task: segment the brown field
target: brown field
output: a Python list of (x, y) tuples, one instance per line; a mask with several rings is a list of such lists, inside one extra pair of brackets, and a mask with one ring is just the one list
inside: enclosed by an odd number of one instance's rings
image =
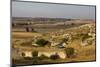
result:
[[(95, 44), (96, 45), (94, 40), (95, 40), (95, 37), (92, 43), (93, 44), (89, 44), (89, 43), (86, 45), (85, 46), (81, 45), (82, 39), (83, 35), (87, 34), (90, 33), (87, 31), (91, 31), (90, 30), (87, 25), (96, 25), (93, 23), (94, 24), (89, 23), (91, 24), (83, 24), (81, 25), (68, 28), (65, 25), (65, 28), (61, 29), (60, 27), (56, 29), (54, 27), (54, 31), (51, 32), (51, 30), (50, 32), (51, 28), (49, 30), (49, 28), (44, 29), (43, 26), (41, 29), (45, 30), (41, 32), (40, 33), (38, 29), (38, 32), (28, 32), (18, 31), (20, 32), (16, 31), (18, 32), (13, 31), (12, 34), (12, 44), (13, 42), (12, 46), (13, 50), (12, 48), (12, 54), (13, 64), (19, 65), (32, 64), (39, 64), (54, 63), (70, 62), (91, 61), (95, 61), (96, 59), (96, 48)], [(31, 58), (30, 52), (35, 51), (42, 52), (40, 53), (45, 52), (47, 56), (48, 55), (53, 52), (56, 53), (60, 54), (61, 57), (65, 56), (65, 49), (68, 47), (74, 48), (75, 52), (75, 55), (74, 55), (69, 58), (67, 57), (63, 59), (62, 58), (60, 59), (55, 60), (49, 59), (51, 58), (41, 60), (37, 59), (35, 60)], [(41, 39), (42, 38), (51, 42), (52, 44), (52, 41), (56, 43), (56, 42), (60, 43), (61, 39), (62, 39), (64, 34), (71, 34), (69, 35), (68, 36), (72, 35), (71, 36), (71, 40), (68, 41), (68, 45), (64, 45), (66, 46), (63, 48), (57, 47), (58, 45), (57, 46), (53, 46), (53, 47), (47, 44), (47, 45), (42, 47), (31, 45), (35, 43), (35, 40)], [(21, 55), (21, 58), (18, 54), (21, 52), (25, 52), (26, 50), (27, 54), (26, 55), (32, 59), (24, 59)], [(93, 29), (91, 28), (94, 32), (95, 31), (94, 27), (95, 28), (94, 26)], [(36, 61), (37, 61), (37, 63), (33, 62)], [(63, 38), (67, 38), (66, 36)], [(96, 32), (92, 33), (95, 34), (95, 33)], [(90, 38), (85, 38), (88, 39)], [(83, 34), (82, 36), (81, 34), (82, 34)], [(44, 32), (45, 31), (47, 32)]]

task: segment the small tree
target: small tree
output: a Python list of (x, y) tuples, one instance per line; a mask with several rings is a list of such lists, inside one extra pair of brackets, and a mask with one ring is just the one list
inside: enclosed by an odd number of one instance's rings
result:
[(63, 42), (67, 44), (68, 44), (68, 38), (62, 38), (62, 44)]
[(71, 25), (76, 25), (73, 23), (71, 23)]
[(73, 49), (75, 48), (69, 47), (65, 49), (66, 54), (69, 59), (72, 55), (74, 55), (75, 50)]
[(39, 39), (36, 41), (36, 45), (37, 44), (40, 46), (44, 46), (49, 42), (43, 39)]
[(43, 54), (38, 58), (41, 60), (46, 59), (50, 58), (48, 57)]
[(51, 54), (50, 59), (51, 59), (55, 60), (60, 58), (58, 54), (57, 53), (52, 55)]
[(29, 28), (27, 26), (26, 31), (27, 32), (29, 32)]
[(62, 38), (63, 43), (64, 42), (67, 42), (68, 40), (68, 38)]
[(25, 53), (22, 52), (22, 56), (25, 57)]
[(38, 55), (38, 51), (33, 51), (32, 54), (33, 57), (37, 57)]
[(84, 34), (82, 37), (82, 41), (86, 40), (87, 39), (93, 37), (88, 35), (89, 34)]
[(24, 57), (25, 60), (32, 60), (32, 57)]

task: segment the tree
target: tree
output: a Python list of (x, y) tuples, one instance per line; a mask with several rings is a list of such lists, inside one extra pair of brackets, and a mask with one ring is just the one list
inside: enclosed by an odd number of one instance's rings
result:
[(38, 55), (38, 51), (33, 51), (32, 54), (33, 57), (37, 57)]
[(82, 42), (83, 41), (87, 39), (93, 37), (88, 35), (89, 34), (84, 34), (82, 38)]
[(37, 45), (42, 46), (40, 47), (47, 45), (45, 44), (49, 43), (49, 41), (42, 39), (38, 39), (36, 42)]
[(29, 28), (27, 26), (26, 31), (27, 32), (29, 32)]
[(41, 60), (48, 59), (50, 57), (48, 57), (43, 54), (38, 58)]
[(62, 41), (66, 43), (68, 40), (68, 38), (62, 38)]
[(65, 49), (66, 54), (69, 59), (73, 54), (74, 56), (75, 50), (75, 49), (71, 47), (69, 47)]
[(73, 23), (71, 23), (71, 25), (76, 25)]
[(60, 43), (66, 43), (68, 46), (68, 38), (62, 38), (62, 42)]
[(54, 60), (59, 59), (60, 58), (58, 54), (57, 53), (50, 56), (50, 58)]
[(25, 55), (26, 54), (22, 52), (22, 56), (24, 57)]

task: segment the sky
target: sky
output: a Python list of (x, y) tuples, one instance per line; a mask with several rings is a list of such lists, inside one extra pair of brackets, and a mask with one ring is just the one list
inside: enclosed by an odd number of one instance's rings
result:
[(75, 19), (95, 19), (95, 6), (84, 6), (80, 5), (82, 6), (78, 5), (73, 5), (65, 4), (67, 5), (61, 4), (53, 4), (43, 3), (29, 2), (23, 2), (13, 1), (12, 4), (12, 17), (34, 17), (32, 18), (37, 17), (41, 17), (56, 18), (66, 18), (70, 19), (68, 18)]

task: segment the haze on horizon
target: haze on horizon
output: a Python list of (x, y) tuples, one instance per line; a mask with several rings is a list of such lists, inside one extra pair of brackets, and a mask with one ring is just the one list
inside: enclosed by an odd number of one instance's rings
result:
[(42, 3), (30, 2), (22, 2), (12, 1), (12, 17), (33, 17), (33, 18), (37, 17), (41, 17), (54, 18), (66, 18), (70, 19), (68, 18), (75, 19), (94, 19), (95, 21), (95, 6), (86, 6), (72, 5), (55, 4)]

